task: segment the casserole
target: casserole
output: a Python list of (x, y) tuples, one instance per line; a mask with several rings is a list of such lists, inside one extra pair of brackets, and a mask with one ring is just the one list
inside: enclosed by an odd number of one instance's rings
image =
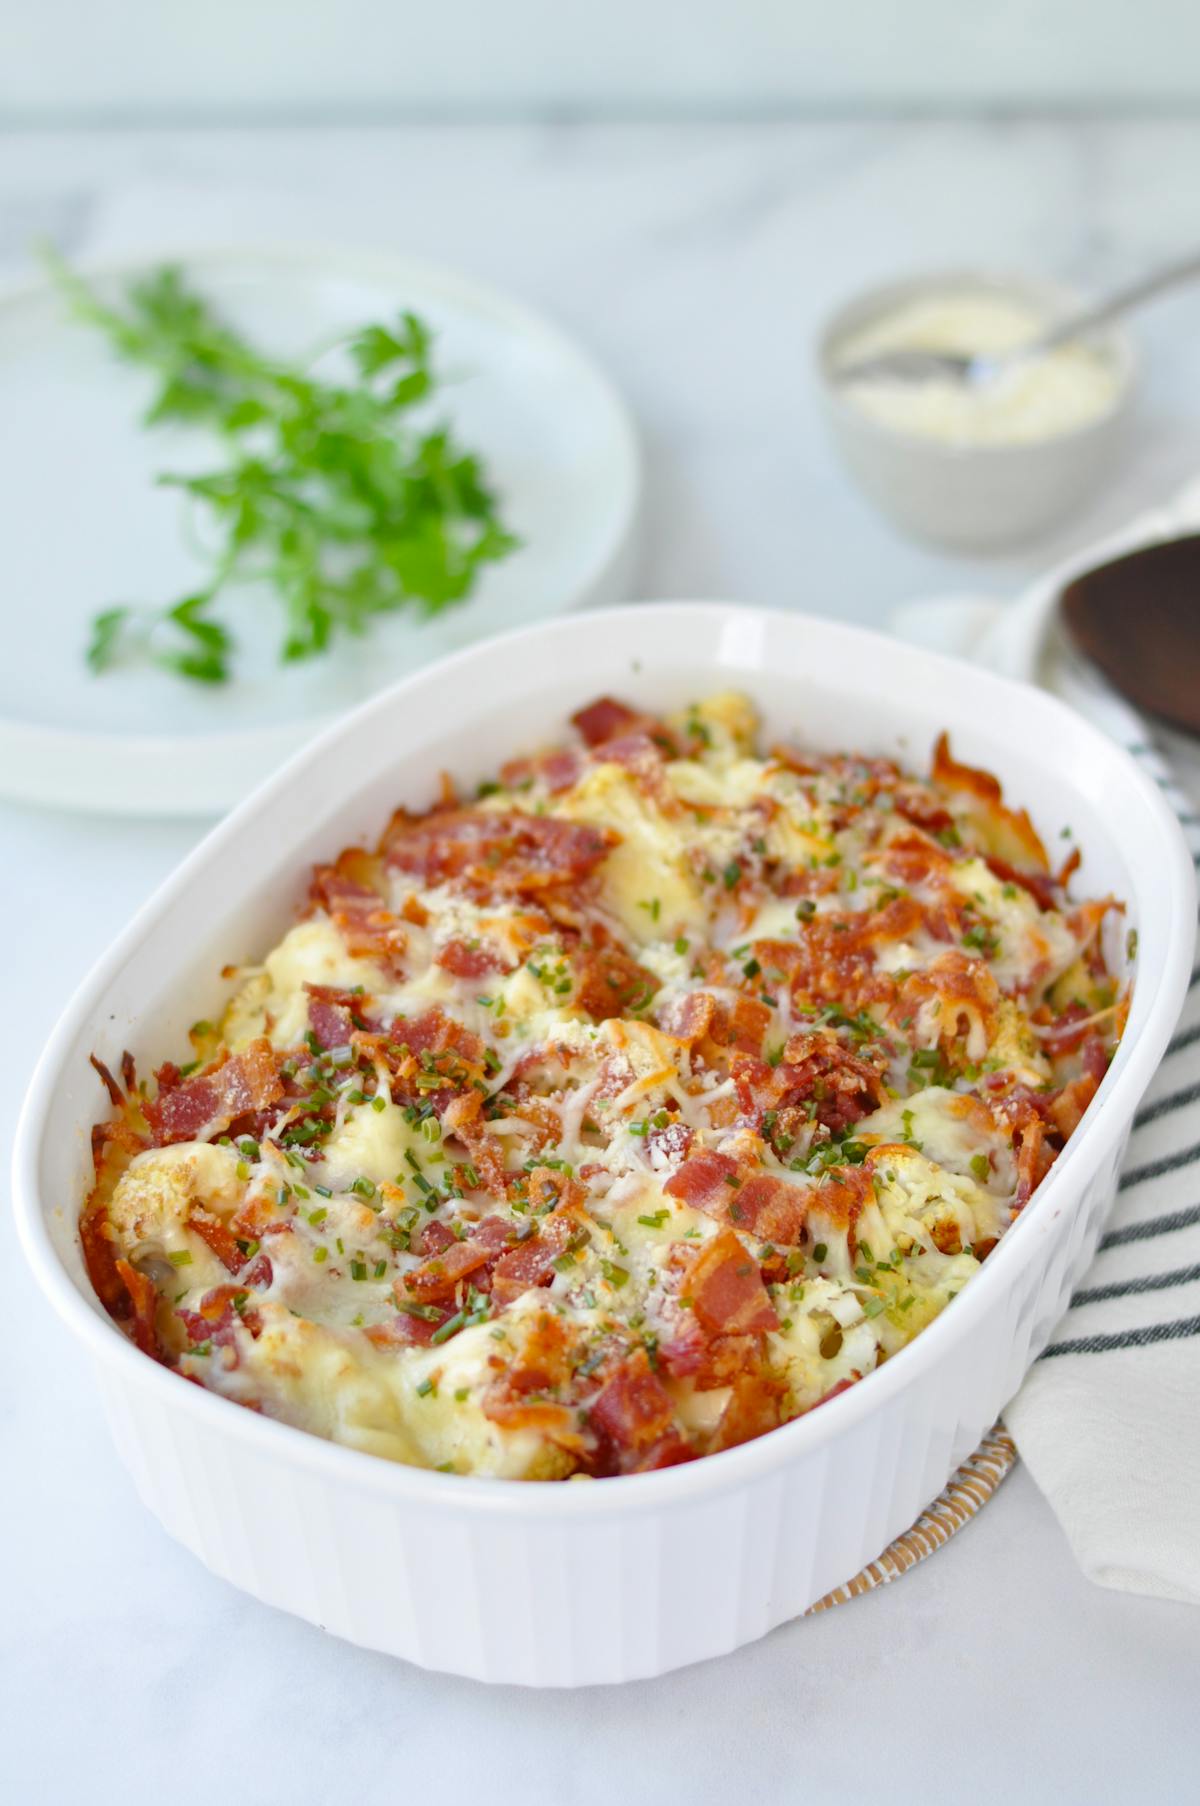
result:
[(925, 783), (892, 761), (781, 744), (764, 757), (751, 704), (728, 691), (660, 719), (605, 696), (571, 717), (572, 739), (519, 755), (465, 796), (450, 779), (430, 811), (397, 810), (377, 846), (351, 846), (314, 870), (300, 919), (269, 952), (256, 949), (221, 1017), (192, 1025), (189, 1055), (139, 1079), (133, 1056), (102, 1076), (113, 1109), (91, 1130), (96, 1182), (80, 1216), (80, 1241), (95, 1294), (148, 1357), (268, 1417), (416, 1467), (530, 1480), (643, 1473), (720, 1452), (803, 1415), (894, 1356), (967, 1285), (1034, 1192), (1100, 1086), (1129, 1005), (1122, 901), (1070, 896), (1076, 848), (1050, 858), (1025, 813), (1006, 806), (991, 775), (958, 765), (941, 736)]
[[(1195, 880), (1178, 825), (1155, 789), (1114, 746), (1051, 699), (926, 653), (823, 621), (713, 605), (667, 604), (579, 617), (491, 642), (395, 687), (325, 735), (223, 823), (154, 899), (79, 993), (42, 1057), (22, 1119), (15, 1156), (15, 1189), (22, 1242), (51, 1301), (93, 1353), (117, 1444), (149, 1508), (214, 1570), (260, 1597), (363, 1644), (474, 1678), (560, 1685), (644, 1677), (736, 1647), (792, 1616), (875, 1557), (936, 1493), (1020, 1383), (1094, 1248), (1134, 1110), (1170, 1034), (1190, 971)], [(963, 760), (993, 769), (1051, 842), (1068, 825), (1083, 853), (1079, 890), (1124, 896), (1139, 939), (1130, 1022), (1096, 1101), (1028, 1208), (954, 1305), (885, 1367), (808, 1418), (695, 1464), (591, 1485), (527, 1486), (406, 1469), (308, 1437), (178, 1381), (131, 1346), (105, 1316), (85, 1280), (74, 1224), (91, 1175), (86, 1130), (99, 1111), (91, 1051), (115, 1069), (127, 1045), (147, 1068), (180, 1046), (189, 1023), (212, 1007), (212, 970), (279, 936), (302, 893), (307, 867), (352, 835), (376, 833), (396, 800), (423, 805), (444, 768), (468, 785), (603, 689), (650, 709), (675, 706), (725, 684), (751, 693), (771, 732), (922, 764), (943, 726)]]

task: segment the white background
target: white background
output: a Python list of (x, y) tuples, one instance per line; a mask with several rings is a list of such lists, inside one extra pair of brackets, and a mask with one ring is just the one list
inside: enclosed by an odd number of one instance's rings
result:
[[(950, 589), (1010, 593), (1048, 561), (1200, 470), (1200, 302), (1180, 295), (1145, 317), (1142, 412), (1122, 470), (1081, 519), (1000, 560), (950, 560), (898, 540), (851, 491), (831, 458), (814, 411), (808, 348), (823, 312), (862, 282), (910, 266), (981, 261), (1100, 284), (1200, 238), (1200, 122), (1155, 116), (1200, 84), (1200, 10), (1165, 0), (1133, 7), (1065, 0), (981, 8), (935, 0), (827, 6), (570, 4), (306, 5), (21, 4), (0, 5), (0, 112), (42, 128), (0, 137), (0, 275), (26, 267), (30, 239), (49, 233), (72, 255), (280, 237), (387, 246), (461, 267), (548, 309), (602, 358), (636, 410), (648, 457), (645, 594), (741, 596), (882, 623), (897, 602)], [(206, 1574), (146, 1517), (115, 1461), (84, 1364), (28, 1287), (6, 1215), (0, 1212), (0, 1375), (0, 1799), (10, 1802), (362, 1803), (481, 1798), (490, 1802), (822, 1802), (826, 1800), (1104, 1802), (1195, 1798), (1195, 1694), (1200, 1618), (1189, 1608), (1100, 1591), (1083, 1580), (1052, 1516), (1021, 1469), (950, 1546), (895, 1585), (700, 1669), (634, 1687), (562, 1696), (482, 1689), (361, 1653), (257, 1605)], [(0, 1040), (0, 1144), (7, 1143), (30, 1060), (73, 984), (197, 833), (184, 823), (121, 823), (0, 806), (0, 902), (4, 1027)], [(63, 121), (435, 113), (452, 102), (458, 123), (374, 130), (69, 131)], [(944, 121), (872, 111), (874, 103), (1082, 103), (1088, 116)], [(61, 514), (47, 530), (69, 533), (76, 468), (64, 422)], [(689, 124), (591, 124), (574, 114), (693, 113)], [(21, 598), (0, 592), (6, 657), (19, 657)], [(464, 112), (516, 115), (532, 102), (536, 123), (470, 123)], [(778, 116), (828, 107), (861, 116), (822, 123)]]
[(4, 0), (0, 10), (0, 117), (22, 121), (227, 119), (234, 117), (334, 118), (350, 123), (373, 115), (542, 111), (596, 113), (860, 109), (885, 106), (1074, 105), (1194, 103), (1200, 95), (1200, 11), (1192, 0), (908, 0), (511, 0), (165, 0)]

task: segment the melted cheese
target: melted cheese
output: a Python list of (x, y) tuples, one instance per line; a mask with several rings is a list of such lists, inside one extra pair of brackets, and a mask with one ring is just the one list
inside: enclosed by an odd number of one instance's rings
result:
[[(998, 1104), (1017, 1086), (1041, 1092), (1078, 1071), (1047, 1056), (1037, 1030), (1065, 984), (1090, 999), (1104, 988), (1081, 964), (1074, 918), (995, 876), (968, 837), (983, 804), (952, 799), (967, 845), (926, 838), (898, 808), (914, 785), (893, 769), (834, 759), (808, 773), (755, 755), (753, 711), (730, 694), (678, 717), (679, 756), (622, 764), (598, 747), (564, 789), (533, 776), (480, 802), (479, 822), (515, 811), (605, 829), (615, 841), (590, 878), (560, 897), (484, 878), (433, 884), (380, 860), (382, 904), (402, 922), (404, 946), (379, 963), (317, 907), (246, 973), (221, 1026), (227, 1056), (275, 1048), (281, 1080), (262, 1129), (112, 1157), (96, 1193), (119, 1251), (154, 1280), (166, 1357), (200, 1383), (279, 1419), (395, 1461), (512, 1478), (561, 1478), (605, 1450), (592, 1417), (596, 1392), (617, 1361), (641, 1356), (696, 1453), (721, 1436), (739, 1389), (721, 1363), (748, 1359), (786, 1419), (893, 1355), (955, 1296), (1013, 1217), (1018, 1186), (1011, 1129)], [(569, 1239), (529, 1288), (497, 1308), (489, 1290), (496, 1248), (429, 1306), (408, 1285), (501, 1219), (507, 1252), (540, 1242), (556, 1184), (569, 1203)], [(696, 1346), (692, 1265), (732, 1224), (778, 1327)], [(795, 1214), (782, 1247), (767, 1241), (725, 1208), (748, 1177), (791, 1191)], [(364, 1022), (334, 1059), (313, 1051), (310, 986), (357, 992)], [(584, 959), (609, 949), (638, 975), (605, 1021), (585, 1008)], [(911, 899), (903, 933), (838, 964), (838, 936), (899, 897)], [(717, 1154), (734, 1186), (689, 1202), (688, 1162)], [(917, 878), (897, 880), (888, 857), (915, 844)], [(452, 969), (464, 952), (478, 954), (483, 976), (459, 978)], [(933, 820), (948, 799), (931, 789), (925, 799)], [(128, 1111), (137, 1135), (147, 1126), (136, 1098)], [(453, 1025), (448, 1042), (428, 1032), (430, 1021)], [(784, 943), (762, 962), (755, 942)]]

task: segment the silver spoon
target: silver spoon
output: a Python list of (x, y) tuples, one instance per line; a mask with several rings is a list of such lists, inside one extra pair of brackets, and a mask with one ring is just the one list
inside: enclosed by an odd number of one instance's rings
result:
[(834, 368), (833, 375), (839, 383), (886, 379), (907, 382), (947, 379), (973, 385), (989, 382), (1009, 367), (1056, 349), (1060, 345), (1083, 337), (1146, 300), (1175, 285), (1200, 276), (1200, 253), (1193, 253), (1116, 290), (1106, 298), (1067, 316), (1023, 345), (1003, 353), (963, 354), (917, 349), (900, 349), (879, 353)]

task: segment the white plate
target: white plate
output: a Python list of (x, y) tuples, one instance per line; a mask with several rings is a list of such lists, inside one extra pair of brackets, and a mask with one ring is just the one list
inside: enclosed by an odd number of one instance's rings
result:
[[(484, 572), (473, 598), (426, 622), (399, 614), (323, 657), (290, 668), (277, 664), (280, 611), (270, 596), (246, 594), (229, 612), (245, 654), (234, 682), (214, 689), (147, 669), (91, 675), (83, 660), (91, 615), (114, 602), (166, 603), (186, 593), (204, 567), (188, 543), (186, 503), (152, 481), (157, 470), (206, 468), (212, 448), (193, 433), (137, 425), (152, 388), (144, 372), (118, 364), (95, 329), (71, 322), (60, 296), (44, 281), (11, 288), (0, 299), (0, 491), (4, 496), (6, 658), (0, 664), (0, 792), (28, 801), (127, 813), (212, 814), (232, 804), (334, 715), (423, 664), (490, 634), (578, 606), (618, 600), (629, 592), (641, 464), (630, 417), (607, 380), (560, 332), (518, 304), (453, 275), (390, 256), (283, 248), (200, 252), (185, 259), (186, 275), (230, 320), (271, 351), (301, 355), (353, 328), (412, 308), (436, 330), (435, 367), (448, 379), (431, 412), (450, 419), (461, 443), (482, 455), (521, 549)], [(110, 294), (158, 259), (86, 270)]]

